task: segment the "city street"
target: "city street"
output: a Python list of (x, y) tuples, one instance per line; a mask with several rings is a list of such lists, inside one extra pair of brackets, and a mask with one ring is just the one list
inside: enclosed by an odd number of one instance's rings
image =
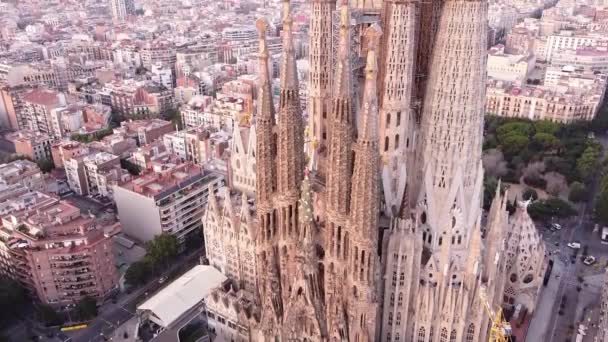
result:
[[(560, 222), (563, 228), (559, 231), (551, 231), (543, 227), (539, 227), (546, 243), (547, 251), (554, 262), (554, 266), (550, 281), (543, 290), (536, 310), (529, 329), (526, 341), (530, 342), (543, 341), (566, 341), (576, 336), (576, 332), (579, 323), (589, 321), (593, 306), (599, 304), (599, 294), (601, 290), (601, 281), (608, 258), (608, 245), (601, 244), (598, 232), (593, 232), (593, 224), (585, 214), (587, 210), (582, 210), (582, 214), (578, 217)], [(590, 266), (583, 264), (581, 257), (584, 246), (587, 246), (587, 254), (595, 256), (597, 260), (595, 264)], [(572, 241), (580, 242), (582, 247), (578, 252), (573, 264), (572, 256), (577, 252), (566, 245)], [(559, 308), (563, 300), (564, 308)]]
[(108, 336), (121, 324), (130, 319), (135, 315), (135, 307), (171, 281), (166, 282), (161, 286), (158, 281), (161, 277), (168, 277), (178, 270), (182, 273), (194, 266), (198, 262), (199, 252), (194, 252), (175, 261), (173, 265), (160, 275), (151, 280), (148, 284), (135, 290), (129, 294), (123, 294), (119, 296), (116, 304), (108, 302), (99, 308), (99, 313), (97, 318), (88, 324), (90, 325), (85, 329), (67, 334), (72, 342), (94, 342), (105, 341)]

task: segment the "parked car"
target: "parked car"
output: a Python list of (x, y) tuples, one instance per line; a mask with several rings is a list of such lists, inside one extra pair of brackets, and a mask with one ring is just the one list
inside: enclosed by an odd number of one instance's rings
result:
[(581, 246), (580, 242), (571, 242), (567, 244), (567, 246), (573, 249), (580, 249), (581, 247)]
[(552, 223), (551, 226), (551, 230), (560, 230), (562, 229), (561, 225), (556, 223)]
[(595, 263), (596, 262), (596, 258), (593, 256), (588, 256), (584, 259), (583, 263), (586, 265), (591, 265)]
[(161, 277), (158, 281), (159, 284), (163, 284), (167, 279), (167, 277), (163, 277), (165, 276)]

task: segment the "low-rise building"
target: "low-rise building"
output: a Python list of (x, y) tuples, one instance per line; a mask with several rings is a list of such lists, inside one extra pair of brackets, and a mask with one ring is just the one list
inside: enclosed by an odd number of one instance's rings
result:
[(0, 185), (10, 185), (19, 184), (31, 190), (42, 191), (45, 189), (45, 178), (37, 164), (28, 160), (16, 160), (9, 163), (0, 165)]
[(196, 127), (170, 133), (163, 136), (163, 142), (168, 152), (172, 153), (183, 160), (189, 161), (196, 164), (202, 164), (214, 158), (221, 158), (223, 152), (227, 149), (229, 137), (222, 131), (216, 132), (212, 129), (208, 129), (201, 127)]
[(121, 133), (137, 139), (139, 145), (141, 146), (152, 143), (157, 140), (161, 139), (166, 134), (174, 131), (175, 128), (170, 121), (158, 119), (149, 119), (147, 120), (134, 120), (124, 121), (121, 123), (121, 127), (114, 129), (114, 133)]
[(17, 132), (8, 134), (4, 137), (13, 143), (15, 149), (15, 153), (28, 157), (35, 161), (52, 161), (51, 144), (53, 140), (50, 136), (42, 133), (29, 130), (22, 130)]
[(503, 45), (497, 45), (490, 49), (488, 56), (487, 67), (487, 75), (494, 79), (513, 82), (525, 83), (529, 75), (534, 68), (535, 63), (535, 59), (533, 55), (518, 55), (506, 54)]
[(159, 160), (152, 165), (152, 169), (144, 171), (141, 175), (124, 184), (114, 186), (113, 193), (122, 227), (124, 233), (144, 242), (152, 240), (156, 236), (164, 233), (175, 235), (183, 248), (189, 234), (202, 234), (202, 224), (201, 220), (208, 197), (210, 188), (215, 189), (223, 183), (222, 177), (214, 173), (206, 172), (199, 166), (188, 162), (179, 164), (168, 160)]
[(75, 158), (89, 154), (89, 148), (84, 144), (79, 142), (68, 140), (64, 140), (55, 143), (51, 146), (51, 150), (52, 158), (54, 164), (56, 168), (63, 168), (64, 164), (64, 160)]
[(119, 229), (119, 224), (111, 217), (97, 218), (90, 214), (83, 213), (76, 207), (68, 202), (37, 195), (34, 200), (29, 193), (14, 200), (13, 209), (10, 213), (2, 215), (2, 228), (0, 228), (0, 251), (6, 272), (20, 282), (44, 303), (59, 306), (73, 305), (86, 296), (92, 297), (100, 300), (112, 294), (117, 288), (118, 280), (112, 250), (111, 234)]
[(139, 323), (135, 333), (140, 336), (155, 336), (154, 341), (177, 341), (182, 340), (203, 341), (201, 337), (208, 337), (206, 333), (196, 338), (181, 335), (187, 332), (186, 327), (191, 326), (194, 332), (207, 327), (206, 302), (208, 297), (212, 291), (226, 281), (226, 277), (212, 267), (204, 265), (197, 265), (137, 307), (136, 313)]
[(97, 195), (111, 198), (114, 185), (120, 184), (129, 180), (129, 175), (127, 171), (121, 168), (120, 159), (118, 156), (105, 152), (97, 152), (92, 154), (64, 159), (64, 167), (68, 184), (71, 190), (81, 195)]

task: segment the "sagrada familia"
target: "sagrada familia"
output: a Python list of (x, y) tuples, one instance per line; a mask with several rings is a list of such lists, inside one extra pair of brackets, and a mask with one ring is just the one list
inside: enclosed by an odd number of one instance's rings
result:
[(526, 211), (526, 203), (521, 203), (511, 218), (506, 210), (507, 198), (498, 188), (487, 216), (482, 212), (483, 188), (482, 148), (487, 46), (487, 0), (410, 0), (358, 1), (311, 0), (307, 113), (303, 116), (292, 29), (293, 21), (289, 0), (283, 0), (283, 51), (280, 74), (280, 94), (277, 106), (273, 99), (266, 42), (268, 24), (263, 18), (257, 21), (260, 43), (257, 115), (246, 127), (235, 127), (231, 159), (233, 177), (243, 184), (211, 196), (204, 220), (206, 251), (211, 263), (253, 295), (259, 315), (245, 318), (252, 329), (245, 341), (348, 341), (487, 342), (491, 311), (520, 304), (533, 312), (546, 266), (544, 245)]

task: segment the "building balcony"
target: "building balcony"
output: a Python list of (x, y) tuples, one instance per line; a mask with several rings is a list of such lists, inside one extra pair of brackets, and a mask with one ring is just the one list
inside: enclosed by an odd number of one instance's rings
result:
[(90, 263), (83, 261), (73, 261), (69, 262), (65, 261), (67, 262), (63, 262), (57, 263), (55, 262), (51, 264), (51, 268), (68, 269), (78, 268), (82, 268), (90, 265)]

